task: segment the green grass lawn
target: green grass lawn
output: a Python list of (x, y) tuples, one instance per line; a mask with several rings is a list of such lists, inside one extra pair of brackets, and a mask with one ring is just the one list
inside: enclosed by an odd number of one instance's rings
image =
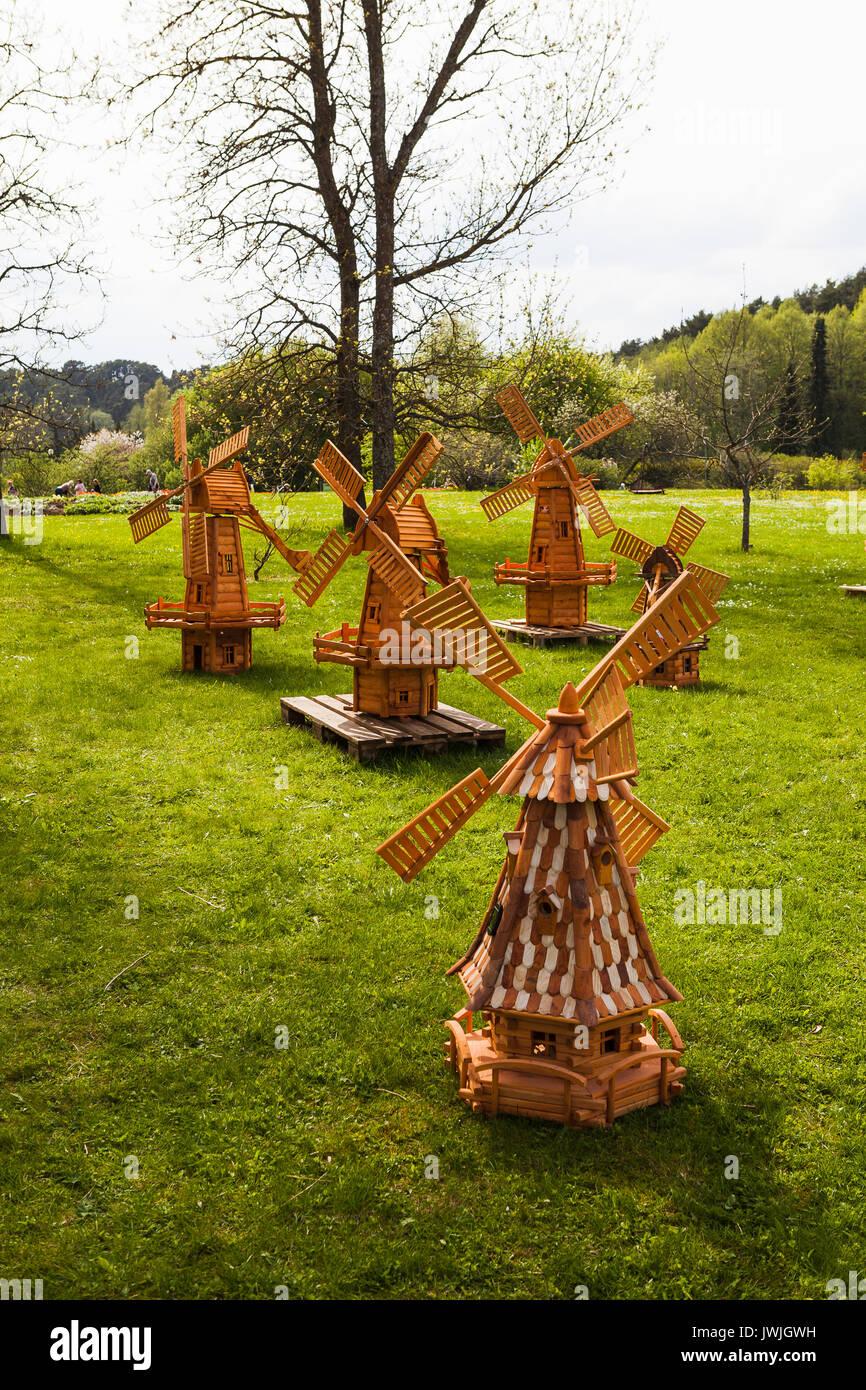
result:
[[(865, 602), (844, 599), (837, 585), (866, 580), (863, 537), (828, 535), (824, 497), (798, 494), (754, 504), (754, 552), (738, 551), (739, 498), (727, 492), (608, 499), (618, 522), (662, 541), (681, 499), (709, 520), (690, 557), (733, 575), (696, 691), (632, 691), (641, 776), (637, 792), (674, 825), (644, 863), (638, 892), (662, 967), (686, 998), (671, 1009), (686, 1043), (686, 1094), (671, 1108), (636, 1112), (608, 1130), (577, 1132), (525, 1121), (473, 1117), (443, 1064), (444, 1020), (463, 1004), (462, 988), (443, 973), (472, 940), (520, 803), (496, 797), (408, 888), (374, 854), (374, 846), (480, 762), (491, 775), (503, 753), (463, 751), (427, 760), (414, 754), (364, 767), (279, 720), (279, 696), (349, 688), (340, 667), (314, 667), (310, 636), (357, 617), (365, 566), (352, 561), (312, 612), (290, 597), (291, 572), (274, 556), (253, 596), (288, 600), (286, 627), (254, 635), (254, 670), (236, 679), (180, 677), (180, 638), (143, 628), (144, 602), (183, 596), (178, 523), (134, 547), (125, 518), (47, 519), (42, 545), (0, 542), (2, 781), (0, 1276), (42, 1278), (47, 1298), (274, 1298), (276, 1288), (311, 1298), (569, 1298), (584, 1284), (591, 1298), (824, 1298), (826, 1280), (866, 1269), (863, 862)], [(491, 616), (519, 615), (521, 593), (491, 584), (494, 560), (526, 558), (529, 510), (488, 526), (473, 495), (430, 494), (455, 574), (466, 574)], [(782, 888), (784, 923), (775, 937), (755, 925), (676, 925), (675, 892), (702, 882), (724, 888)], [(543, 712), (605, 649), (516, 650), (524, 669), (512, 691)], [(443, 676), (443, 699), (506, 725), (511, 752), (530, 730), (469, 676)], [(294, 497), (289, 544), (316, 546), (340, 510), (331, 494)], [(616, 586), (592, 595), (590, 618), (624, 623), (637, 586), (623, 561)], [(589, 558), (604, 558), (607, 547), (589, 536)], [(729, 1155), (739, 1159), (739, 1179), (724, 1177)]]

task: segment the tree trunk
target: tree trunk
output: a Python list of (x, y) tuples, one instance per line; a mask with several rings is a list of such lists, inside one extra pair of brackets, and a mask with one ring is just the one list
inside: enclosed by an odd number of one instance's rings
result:
[(376, 286), (373, 319), (371, 368), (371, 412), (373, 487), (379, 489), (384, 486), (394, 469), (394, 244), (395, 240), (393, 175), (388, 160), (386, 140), (386, 95), (381, 16), (376, 0), (365, 0), (364, 15), (370, 83), (370, 143), (375, 205), (376, 242), (375, 251)]
[[(335, 356), (336, 385), (335, 390), (335, 408), (337, 423), (337, 446), (348, 460), (362, 473), (361, 443), (363, 434), (358, 339), (359, 311), (359, 288), (353, 260), (349, 272), (341, 274), (341, 330)], [(359, 519), (358, 514), (344, 503), (342, 512), (343, 530), (353, 530)], [(363, 487), (358, 498), (362, 507), (367, 505)]]
[(745, 482), (742, 484), (743, 506), (742, 528), (741, 543), (741, 549), (747, 553), (750, 548), (750, 522), (751, 488), (750, 482)]

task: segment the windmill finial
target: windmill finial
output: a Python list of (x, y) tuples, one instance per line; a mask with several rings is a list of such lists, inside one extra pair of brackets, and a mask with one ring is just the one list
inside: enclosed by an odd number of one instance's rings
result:
[(547, 712), (547, 721), (558, 722), (579, 722), (585, 719), (585, 712), (581, 706), (578, 692), (570, 680), (564, 687), (560, 695), (557, 708)]

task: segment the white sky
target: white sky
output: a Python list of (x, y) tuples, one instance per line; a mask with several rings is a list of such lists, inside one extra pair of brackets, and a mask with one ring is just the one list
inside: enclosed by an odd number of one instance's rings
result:
[[(866, 171), (862, 64), (866, 37), (866, 7), (857, 0), (693, 0), (646, 0), (646, 31), (663, 41), (656, 77), (640, 119), (651, 128), (634, 141), (614, 188), (576, 208), (569, 228), (531, 246), (531, 264), (542, 273), (555, 270), (571, 292), (573, 316), (591, 345), (616, 348), (625, 337), (649, 337), (701, 308), (716, 309), (733, 305), (745, 284), (748, 297), (771, 297), (856, 271), (866, 260)], [(74, 355), (93, 361), (129, 356), (164, 368), (191, 366), (213, 355), (210, 331), (220, 318), (220, 288), (187, 282), (169, 250), (152, 244), (162, 217), (150, 205), (150, 193), (161, 188), (164, 173), (155, 157), (125, 160), (103, 143), (74, 169), (93, 211), (93, 233), (108, 262), (102, 324)], [(131, 0), (91, 0), (40, 0), (49, 32), (69, 34), (82, 56), (93, 58), (122, 40)], [(525, 261), (526, 250), (515, 246), (515, 261)]]

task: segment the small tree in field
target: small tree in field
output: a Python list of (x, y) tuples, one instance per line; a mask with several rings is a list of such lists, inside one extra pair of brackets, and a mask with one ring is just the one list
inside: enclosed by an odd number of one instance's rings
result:
[(741, 548), (747, 552), (751, 547), (750, 517), (752, 489), (765, 477), (769, 459), (779, 451), (793, 452), (809, 438), (811, 427), (810, 414), (795, 407), (787, 374), (771, 382), (752, 343), (753, 321), (744, 302), (739, 310), (717, 316), (691, 346), (685, 336), (680, 340), (684, 370), (683, 386), (695, 423), (694, 446), (717, 454), (726, 480), (743, 494)]

